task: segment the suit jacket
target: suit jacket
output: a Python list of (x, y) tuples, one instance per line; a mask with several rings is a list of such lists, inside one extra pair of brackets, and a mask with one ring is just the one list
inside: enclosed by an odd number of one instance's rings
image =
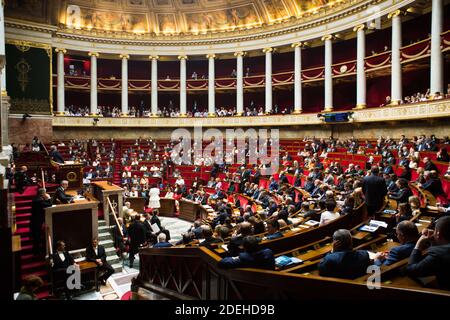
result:
[(99, 245), (97, 247), (97, 255), (95, 252), (94, 248), (91, 246), (87, 247), (86, 250), (86, 261), (95, 262), (96, 262), (97, 259), (101, 259), (104, 265), (107, 261), (106, 262), (107, 255), (106, 257), (106, 252), (103, 246)]
[(404, 259), (408, 258), (411, 254), (411, 253), (415, 246), (415, 242), (409, 242), (395, 247), (394, 247), (390, 250), (388, 256), (384, 261), (385, 262), (381, 263), (378, 259), (375, 263), (376, 265), (380, 265), (382, 264), (388, 266)]
[[(113, 231), (113, 235), (114, 245), (116, 248), (119, 247), (123, 240), (122, 241), (122, 236), (117, 225), (115, 225)], [(128, 237), (128, 233), (125, 224), (122, 224), (121, 228), (124, 237)]]
[(437, 282), (440, 288), (446, 290), (450, 290), (450, 244), (445, 244), (447, 245), (433, 246), (429, 248), (427, 253), (424, 257), (421, 251), (416, 249), (413, 250), (410, 256), (409, 263), (406, 269), (406, 273), (411, 276), (416, 277), (436, 276)]
[(370, 260), (367, 251), (363, 250), (359, 250), (355, 251), (351, 250), (343, 251), (330, 253), (324, 257), (318, 266), (319, 270), (319, 274), (322, 276), (349, 279), (354, 279), (361, 276), (365, 275), (367, 268), (370, 264)]
[(397, 193), (391, 195), (390, 198), (391, 198), (399, 202), (400, 203), (407, 203), (410, 196), (414, 196), (413, 195), (412, 191), (408, 188), (402, 188), (404, 189), (400, 189)]
[(244, 237), (241, 235), (237, 235), (239, 236), (233, 236), (230, 240), (229, 244), (228, 245), (228, 254), (230, 257), (237, 256), (243, 251), (243, 241)]
[(72, 256), (66, 251), (62, 254), (64, 254), (65, 259), (63, 262), (61, 259), (58, 253), (59, 252), (55, 252), (52, 257), (54, 265), (53, 266), (53, 270), (57, 271), (62, 269), (64, 270), (68, 268), (70, 266), (74, 264), (74, 260)]
[(139, 247), (139, 245), (144, 244), (146, 241), (146, 228), (142, 222), (138, 221), (134, 221), (130, 226), (128, 230), (128, 233), (130, 238), (130, 242), (133, 247)]
[(438, 172), (439, 172), (438, 168), (437, 167), (433, 162), (429, 161), (425, 166), (425, 171), (430, 171), (434, 170)]
[(387, 194), (387, 190), (385, 182), (383, 178), (373, 175), (369, 175), (371, 176), (366, 176), (363, 180), (362, 188), (365, 198), (365, 202), (368, 206), (372, 206), (376, 207), (381, 208), (384, 200), (385, 195)]
[(263, 249), (253, 253), (244, 252), (240, 253), (238, 257), (227, 257), (222, 259), (218, 264), (219, 267), (228, 269), (233, 268), (258, 268), (262, 269), (275, 270), (275, 261), (272, 250), (268, 249)]
[(446, 194), (445, 193), (443, 190), (442, 183), (439, 179), (431, 179), (427, 181), (422, 185), (422, 188), (428, 191), (434, 195), (434, 196)]
[(62, 186), (60, 186), (56, 189), (55, 193), (54, 198), (60, 201), (60, 202), (64, 204), (69, 203), (72, 199), (72, 197), (66, 194), (65, 191)]
[(153, 244), (153, 248), (159, 248), (172, 247), (172, 244), (168, 242), (160, 242), (156, 243), (154, 246)]
[(40, 229), (45, 220), (45, 208), (52, 206), (52, 204), (51, 199), (45, 200), (42, 197), (38, 196), (39, 197), (35, 197), (32, 201), (31, 218), (31, 225), (32, 229), (37, 228), (35, 229)]
[(160, 231), (161, 230), (163, 229), (161, 225), (161, 222), (158, 216), (157, 215), (153, 215), (151, 218), (150, 222), (152, 225), (155, 224), (159, 227)]
[(57, 151), (51, 151), (49, 154), (50, 157), (51, 155), (52, 160), (58, 163), (64, 163), (64, 160), (61, 154)]

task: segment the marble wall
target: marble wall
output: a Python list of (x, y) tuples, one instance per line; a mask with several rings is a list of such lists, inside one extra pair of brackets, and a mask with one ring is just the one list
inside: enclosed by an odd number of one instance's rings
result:
[(23, 145), (27, 143), (31, 143), (34, 136), (38, 136), (43, 143), (51, 142), (53, 138), (52, 121), (51, 117), (39, 117), (33, 115), (32, 117), (25, 120), (22, 119), (22, 117), (9, 117), (9, 137), (10, 143), (14, 143), (17, 145)]

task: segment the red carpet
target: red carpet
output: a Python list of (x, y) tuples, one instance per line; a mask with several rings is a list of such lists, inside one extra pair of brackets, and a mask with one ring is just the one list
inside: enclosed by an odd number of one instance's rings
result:
[(31, 215), (31, 206), (32, 200), (35, 196), (37, 194), (38, 186), (30, 186), (25, 188), (24, 194), (20, 194), (16, 192), (13, 193), (16, 209), (16, 217), (17, 229), (15, 234), (21, 236), (21, 260), (20, 264), (21, 276), (23, 278), (29, 275), (36, 275), (41, 277), (44, 282), (44, 286), (38, 290), (37, 294), (40, 299), (49, 297), (48, 284), (49, 279), (45, 261), (43, 257), (38, 257), (33, 255), (33, 245), (30, 227)]

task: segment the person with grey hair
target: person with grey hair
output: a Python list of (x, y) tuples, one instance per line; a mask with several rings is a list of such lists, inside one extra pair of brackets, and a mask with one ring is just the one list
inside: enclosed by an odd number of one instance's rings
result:
[(161, 248), (172, 247), (172, 244), (168, 242), (167, 242), (166, 238), (166, 234), (162, 233), (160, 233), (157, 238), (158, 240), (158, 241), (154, 246), (153, 244), (153, 248)]
[(319, 273), (320, 276), (348, 279), (353, 279), (362, 276), (366, 273), (367, 268), (371, 263), (368, 252), (365, 250), (353, 250), (352, 236), (349, 230), (343, 229), (336, 230), (333, 235), (333, 247), (332, 252), (326, 255), (318, 265)]
[(67, 180), (63, 180), (62, 182), (61, 180), (61, 185), (56, 189), (55, 196), (54, 194), (55, 199), (54, 203), (58, 202), (58, 201), (63, 204), (65, 204), (73, 202), (73, 197), (65, 193), (65, 192), (68, 188), (69, 184)]

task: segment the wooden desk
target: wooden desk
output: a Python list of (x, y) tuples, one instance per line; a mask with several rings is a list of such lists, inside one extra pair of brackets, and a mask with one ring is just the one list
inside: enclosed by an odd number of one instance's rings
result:
[(94, 273), (94, 279), (96, 291), (99, 291), (98, 276), (97, 268), (97, 264), (94, 262), (86, 261), (82, 261), (77, 264), (79, 265), (81, 274), (85, 274)]
[(202, 219), (207, 217), (207, 212), (205, 208), (201, 205), (198, 203), (188, 200), (182, 199), (178, 202), (180, 203), (179, 213), (179, 218), (192, 222), (198, 219)]
[[(50, 236), (54, 245), (59, 240), (63, 240), (66, 242), (68, 250), (73, 250), (84, 249), (90, 243), (93, 238), (98, 236), (98, 201), (85, 199), (85, 200), (73, 202), (75, 203), (54, 205), (45, 209), (46, 239)], [(49, 254), (49, 249), (47, 245), (47, 254)], [(75, 193), (74, 191), (70, 192), (67, 194)]]
[(175, 202), (175, 200), (171, 198), (160, 198), (160, 204), (159, 215), (165, 217), (173, 217), (176, 211)]
[(107, 201), (107, 198), (109, 198), (119, 217), (123, 217), (122, 208), (123, 210), (123, 188), (113, 184), (109, 184), (108, 181), (96, 181), (91, 183), (93, 195), (99, 200), (103, 207), (103, 213), (106, 224), (108, 226), (115, 223)]
[(54, 163), (57, 165), (56, 175), (57, 181), (67, 180), (69, 184), (69, 189), (83, 189), (83, 165), (79, 163), (63, 164), (58, 164)]
[(141, 214), (145, 212), (145, 206), (146, 202), (145, 198), (141, 197), (129, 197), (125, 198), (125, 203), (130, 201), (130, 208)]

